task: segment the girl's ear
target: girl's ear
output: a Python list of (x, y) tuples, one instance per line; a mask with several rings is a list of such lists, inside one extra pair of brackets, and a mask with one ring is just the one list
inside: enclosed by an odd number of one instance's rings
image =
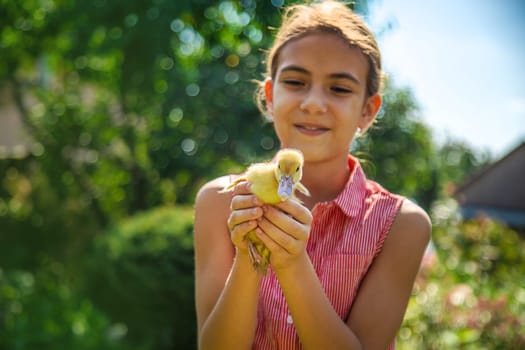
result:
[(273, 103), (273, 83), (271, 79), (272, 78), (268, 78), (264, 81), (264, 85), (265, 101), (268, 109), (269, 111), (272, 107)]
[(369, 128), (372, 125), (381, 106), (382, 100), (379, 94), (374, 95), (367, 98), (363, 107), (362, 116), (358, 126), (363, 132)]

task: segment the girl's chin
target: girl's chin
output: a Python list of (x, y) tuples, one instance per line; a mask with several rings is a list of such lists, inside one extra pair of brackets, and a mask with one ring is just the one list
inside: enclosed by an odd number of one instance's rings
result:
[(303, 154), (303, 155), (305, 162), (316, 162), (326, 160), (330, 158), (330, 154), (324, 150), (319, 147), (303, 146), (291, 146), (288, 148), (294, 148), (300, 150)]
[(305, 163), (312, 162), (330, 162), (334, 161), (338, 159), (342, 162), (346, 162), (350, 154), (349, 150), (345, 150), (341, 149), (337, 150), (331, 149), (327, 149), (326, 146), (314, 145), (297, 145), (295, 146), (290, 146), (287, 148), (294, 148), (300, 150), (303, 154), (304, 159)]

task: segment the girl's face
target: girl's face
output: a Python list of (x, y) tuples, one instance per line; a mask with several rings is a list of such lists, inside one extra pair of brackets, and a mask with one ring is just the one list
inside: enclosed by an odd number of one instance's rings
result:
[(275, 80), (266, 82), (266, 98), (269, 112), (273, 119), (276, 132), (283, 148), (291, 147), (301, 150), (304, 154), (306, 162), (326, 161), (334, 159), (346, 160), (351, 142), (357, 128), (366, 129), (373, 121), (381, 103), (379, 95), (366, 98), (366, 80), (368, 69), (368, 61), (358, 48), (349, 47), (347, 43), (335, 34), (321, 32), (309, 34), (289, 42), (282, 48), (278, 58)]

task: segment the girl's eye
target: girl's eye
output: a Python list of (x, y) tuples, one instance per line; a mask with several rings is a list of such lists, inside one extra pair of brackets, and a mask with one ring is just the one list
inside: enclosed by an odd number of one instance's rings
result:
[(302, 86), (305, 84), (302, 81), (298, 80), (291, 79), (287, 79), (283, 81), (285, 83), (283, 84), (294, 86)]
[(333, 92), (344, 94), (352, 93), (352, 90), (348, 88), (345, 87), (335, 86), (331, 88)]

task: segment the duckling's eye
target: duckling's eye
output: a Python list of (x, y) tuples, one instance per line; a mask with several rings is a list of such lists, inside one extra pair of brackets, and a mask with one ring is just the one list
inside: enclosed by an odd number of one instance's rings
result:
[(299, 172), (300, 168), (300, 166), (297, 166), (296, 171), (297, 172)]

